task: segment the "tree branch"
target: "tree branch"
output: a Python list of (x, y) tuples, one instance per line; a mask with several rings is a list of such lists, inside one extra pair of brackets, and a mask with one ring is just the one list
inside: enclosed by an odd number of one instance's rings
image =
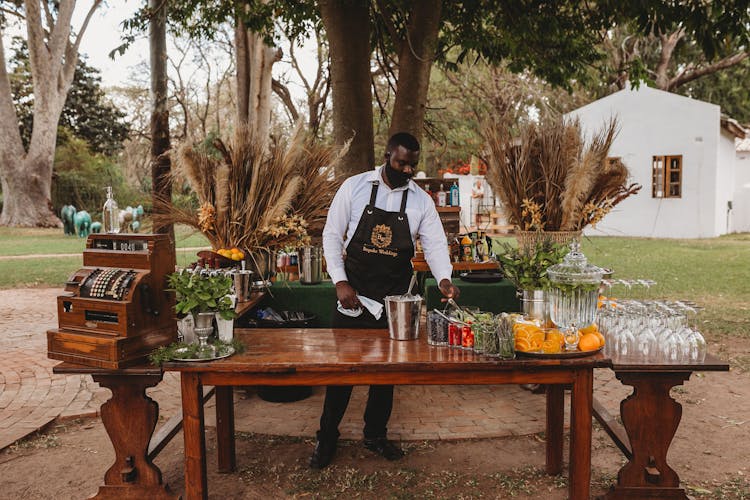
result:
[(402, 44), (404, 43), (403, 39), (399, 36), (398, 31), (393, 23), (393, 10), (391, 10), (387, 3), (382, 0), (377, 0), (376, 3), (380, 12), (380, 16), (389, 35), (397, 53), (400, 53)]
[(709, 65), (701, 67), (697, 67), (693, 70), (687, 69), (675, 77), (669, 80), (667, 90), (671, 91), (683, 85), (706, 75), (711, 74), (738, 64), (750, 56), (750, 52), (747, 51), (734, 54)]
[(682, 39), (685, 34), (685, 29), (681, 27), (676, 31), (669, 34), (660, 33), (658, 37), (661, 42), (661, 49), (659, 61), (655, 69), (656, 77), (656, 83), (657, 87), (663, 90), (667, 90), (669, 82), (669, 79), (667, 74), (668, 68), (670, 62), (675, 48), (678, 42)]
[(299, 117), (299, 113), (294, 104), (289, 90), (287, 86), (283, 84), (277, 79), (273, 78), (272, 81), (272, 90), (281, 100), (291, 117), (292, 124), (296, 123)]

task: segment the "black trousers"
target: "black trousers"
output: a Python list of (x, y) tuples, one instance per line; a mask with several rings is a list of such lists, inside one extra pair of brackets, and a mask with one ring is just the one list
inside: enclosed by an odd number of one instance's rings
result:
[[(386, 437), (387, 431), (387, 424), (390, 417), (393, 405), (394, 385), (374, 385), (369, 388), (368, 398), (364, 416), (364, 437), (368, 439)], [(320, 429), (317, 434), (318, 440), (337, 440), (340, 434), (338, 428), (347, 408), (353, 387), (341, 385), (327, 386), (323, 410), (320, 420)], [(354, 318), (341, 314), (338, 310), (334, 310), (331, 323), (333, 328), (367, 329), (372, 328), (387, 328), (387, 322), (384, 311), (380, 320), (376, 320), (365, 308), (361, 316)]]

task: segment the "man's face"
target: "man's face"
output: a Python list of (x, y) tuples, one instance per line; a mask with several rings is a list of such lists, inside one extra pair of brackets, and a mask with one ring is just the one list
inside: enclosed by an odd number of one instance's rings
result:
[(404, 147), (399, 145), (392, 151), (386, 155), (386, 158), (392, 168), (404, 174), (409, 177), (412, 177), (416, 171), (417, 165), (419, 161), (419, 151), (412, 151)]

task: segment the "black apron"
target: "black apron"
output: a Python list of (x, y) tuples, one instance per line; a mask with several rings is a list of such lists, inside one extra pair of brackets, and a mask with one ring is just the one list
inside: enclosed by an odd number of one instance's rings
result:
[(406, 210), (408, 187), (403, 193), (399, 212), (390, 212), (374, 207), (379, 184), (376, 180), (372, 188), (370, 201), (364, 210), (354, 234), (346, 248), (345, 270), (348, 281), (358, 294), (382, 302), (385, 296), (403, 294), (407, 292), (412, 272), (411, 260), (414, 255), (414, 247), (411, 236)]

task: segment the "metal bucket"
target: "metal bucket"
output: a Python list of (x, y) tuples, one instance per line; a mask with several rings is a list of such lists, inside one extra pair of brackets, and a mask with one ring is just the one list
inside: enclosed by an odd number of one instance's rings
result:
[(384, 300), (390, 338), (396, 340), (414, 340), (418, 338), (419, 332), (419, 326), (421, 315), (422, 297), (418, 295), (400, 295), (396, 296), (386, 296)]
[(322, 248), (313, 246), (305, 246), (297, 249), (298, 254), (299, 278), (301, 284), (319, 284), (322, 280), (322, 262), (323, 252)]
[(249, 253), (247, 259), (247, 266), (255, 275), (253, 279), (265, 282), (269, 280), (276, 275), (276, 252), (274, 251), (263, 249), (258, 249)]

